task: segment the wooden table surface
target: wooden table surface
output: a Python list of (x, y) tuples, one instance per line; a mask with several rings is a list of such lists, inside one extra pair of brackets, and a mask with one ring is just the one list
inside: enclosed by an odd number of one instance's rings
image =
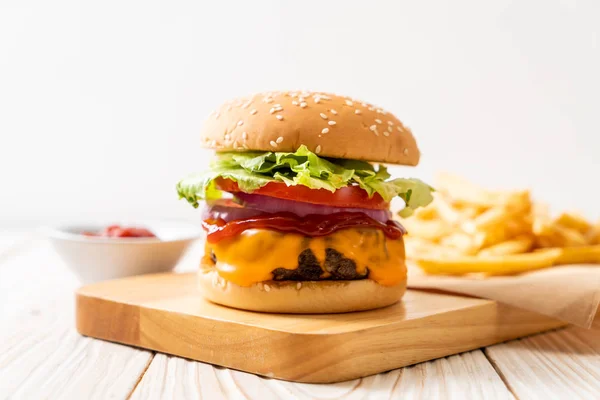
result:
[[(79, 283), (46, 241), (31, 233), (23, 231), (0, 231), (0, 398), (31, 399), (103, 399), (194, 398), (203, 399), (229, 398), (242, 399), (301, 399), (424, 398), (488, 399), (503, 398), (532, 399), (600, 399), (600, 322), (591, 330), (571, 327), (428, 362), (356, 380), (327, 385), (294, 383), (259, 377), (246, 373), (80, 336), (74, 329), (73, 306), (73, 292)], [(199, 245), (192, 249), (181, 263), (177, 270), (193, 270), (197, 264), (201, 249)]]

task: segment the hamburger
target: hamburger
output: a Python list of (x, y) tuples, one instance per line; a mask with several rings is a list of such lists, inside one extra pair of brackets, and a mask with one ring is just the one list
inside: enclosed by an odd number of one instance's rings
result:
[(374, 105), (352, 98), (332, 94), (300, 91), (261, 93), (227, 102), (209, 116), (201, 131), (202, 146), (217, 150), (208, 171), (186, 177), (177, 184), (178, 194), (193, 206), (203, 205), (202, 224), (207, 234), (204, 254), (198, 276), (202, 295), (211, 302), (240, 309), (282, 313), (332, 313), (365, 310), (388, 306), (400, 300), (406, 289), (405, 253), (403, 240), (404, 228), (391, 217), (390, 201), (398, 196), (403, 202), (402, 216), (409, 216), (415, 208), (427, 205), (432, 199), (432, 188), (418, 179), (392, 179), (384, 164), (415, 166), (419, 163), (420, 153), (411, 130), (393, 115)]

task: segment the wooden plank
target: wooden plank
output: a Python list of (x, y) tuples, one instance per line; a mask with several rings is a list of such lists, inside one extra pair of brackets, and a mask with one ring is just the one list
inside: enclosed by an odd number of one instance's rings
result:
[(281, 379), (302, 382), (336, 382), (364, 376), (419, 362), (454, 354), (563, 325), (563, 323), (519, 309), (499, 305), (493, 301), (420, 291), (408, 291), (402, 302), (382, 309), (357, 313), (321, 315), (291, 315), (248, 312), (224, 307), (206, 301), (199, 295), (194, 274), (155, 274), (89, 285), (77, 291), (77, 329), (81, 334), (127, 344)]
[(152, 358), (152, 353), (112, 343), (81, 337), (72, 328), (72, 322), (63, 320), (52, 324), (45, 320), (38, 323), (30, 323), (23, 329), (16, 329), (12, 326), (7, 327), (13, 334), (0, 342), (0, 394), (9, 398), (33, 399), (38, 398), (124, 398), (133, 391), (135, 385)]
[(10, 256), (0, 260), (0, 339), (0, 398), (30, 399), (47, 398), (126, 398), (133, 390), (153, 356), (151, 352), (82, 337), (74, 330), (74, 289), (78, 284), (45, 242), (36, 241), (12, 250)]
[(597, 318), (594, 328), (590, 330), (574, 327), (535, 336), (489, 347), (485, 351), (488, 357), (496, 367), (506, 383), (517, 397), (524, 399), (561, 399), (565, 398), (590, 399), (598, 399), (600, 394), (600, 322)]
[(350, 399), (381, 398), (426, 399), (430, 398), (461, 399), (468, 398), (509, 399), (513, 397), (480, 350), (474, 351), (354, 380), (324, 385), (320, 384), (297, 383), (266, 378), (243, 372), (217, 367), (202, 363), (161, 354), (157, 354), (133, 394), (132, 399), (149, 399), (174, 398), (203, 399), (223, 398), (236, 399), (258, 399), (263, 400), (288, 398), (301, 399)]

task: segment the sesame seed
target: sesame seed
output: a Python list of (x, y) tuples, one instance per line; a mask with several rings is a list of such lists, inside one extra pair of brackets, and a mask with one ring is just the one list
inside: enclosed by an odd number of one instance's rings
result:
[(296, 287), (297, 291), (298, 289), (299, 291), (302, 286), (302, 283), (301, 282), (297, 282)]
[(270, 103), (274, 100), (272, 98), (268, 97), (262, 100), (266, 103)]
[(272, 114), (275, 113), (276, 110), (275, 107), (273, 107), (270, 109), (270, 113)]
[(327, 115), (323, 113), (320, 113), (321, 118), (326, 119), (328, 119)]
[(360, 109), (356, 109), (355, 112), (355, 114), (361, 114), (361, 110)]
[(299, 96), (298, 99), (299, 102), (304, 102), (305, 100), (306, 99), (302, 96)]
[(281, 115), (276, 115), (276, 118), (281, 121), (281, 119), (282, 121), (284, 117)]
[(328, 133), (329, 132), (329, 128), (325, 128), (323, 129), (322, 129), (321, 133), (324, 134)]
[(389, 132), (388, 131), (384, 131), (383, 134), (384, 136), (388, 137), (389, 136)]
[(305, 108), (307, 105), (307, 103), (305, 102), (301, 102), (300, 105), (301, 108)]
[(327, 122), (329, 123), (328, 124), (332, 126), (335, 125), (336, 125), (336, 121), (331, 120)]
[(351, 106), (353, 106), (353, 102), (349, 100), (345, 100), (346, 105)]
[(368, 110), (370, 111), (374, 111), (374, 108), (373, 107), (369, 107)]
[(245, 132), (242, 132), (242, 136), (243, 140), (247, 140), (247, 132), (243, 131)]
[(298, 106), (296, 105), (298, 105), (298, 102), (294, 100), (293, 102), (292, 100), (292, 105)]
[(337, 115), (338, 114), (336, 110), (335, 109), (331, 109), (330, 111), (333, 115)]
[(382, 110), (381, 109), (377, 109), (376, 112), (378, 113), (382, 113)]
[(212, 140), (211, 145), (212, 146), (214, 146), (212, 147), (216, 146), (216, 141), (214, 140)]
[(250, 102), (246, 102), (246, 103), (242, 105), (242, 108), (245, 109), (252, 103)]
[(250, 112), (251, 115), (253, 115), (257, 113), (257, 110), (256, 109), (252, 109)]
[(264, 284), (264, 289), (267, 293), (268, 292), (270, 291), (270, 286), (268, 284)]
[(277, 138), (276, 143), (278, 143), (278, 144), (282, 142), (284, 139), (284, 138), (280, 136), (280, 137)]
[(270, 145), (273, 147), (277, 147), (277, 143), (274, 141), (270, 141)]
[(368, 107), (368, 104), (364, 102), (362, 104), (363, 107)]
[(231, 111), (231, 105), (228, 105), (226, 109), (227, 112)]
[(229, 134), (225, 134), (224, 137), (224, 138), (227, 142), (230, 138), (230, 135)]
[(403, 151), (404, 155), (408, 155), (408, 148), (405, 148)]
[(402, 132), (403, 131), (401, 127), (400, 126), (396, 126), (396, 129), (400, 132)]
[(242, 126), (244, 122), (242, 121), (244, 120), (239, 120), (237, 124), (237, 126)]
[(376, 125), (372, 125), (368, 128), (372, 131), (376, 131), (377, 129)]
[(320, 95), (321, 98), (326, 100), (330, 100), (331, 98), (329, 96), (325, 95)]
[(244, 143), (243, 142), (242, 146), (244, 149), (248, 149), (248, 146)]
[(393, 126), (394, 125), (393, 121), (387, 121), (387, 124), (391, 126)]
[(314, 99), (315, 103), (319, 103), (320, 101), (320, 97), (316, 96)]
[(281, 107), (281, 105), (282, 104), (277, 103), (272, 106), (276, 108)]
[(315, 153), (319, 154), (321, 151), (321, 145), (318, 145), (315, 150)]
[(389, 132), (393, 132), (392, 126), (388, 126), (388, 128), (387, 128)]
[(378, 124), (382, 124), (382, 121), (379, 119), (375, 119), (375, 122)]

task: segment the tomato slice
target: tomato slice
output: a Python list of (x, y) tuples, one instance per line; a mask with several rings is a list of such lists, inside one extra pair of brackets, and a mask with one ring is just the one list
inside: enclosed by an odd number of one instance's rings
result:
[[(311, 189), (303, 185), (288, 186), (284, 183), (276, 182), (272, 182), (252, 192), (253, 194), (257, 194), (269, 196), (277, 198), (331, 206), (336, 207), (346, 207), (385, 210), (389, 209), (389, 204), (376, 192), (370, 199), (367, 192), (358, 186), (349, 186), (341, 188), (333, 192), (323, 189)], [(233, 193), (241, 191), (237, 183), (233, 180), (222, 178), (218, 178), (215, 182), (218, 189)]]

